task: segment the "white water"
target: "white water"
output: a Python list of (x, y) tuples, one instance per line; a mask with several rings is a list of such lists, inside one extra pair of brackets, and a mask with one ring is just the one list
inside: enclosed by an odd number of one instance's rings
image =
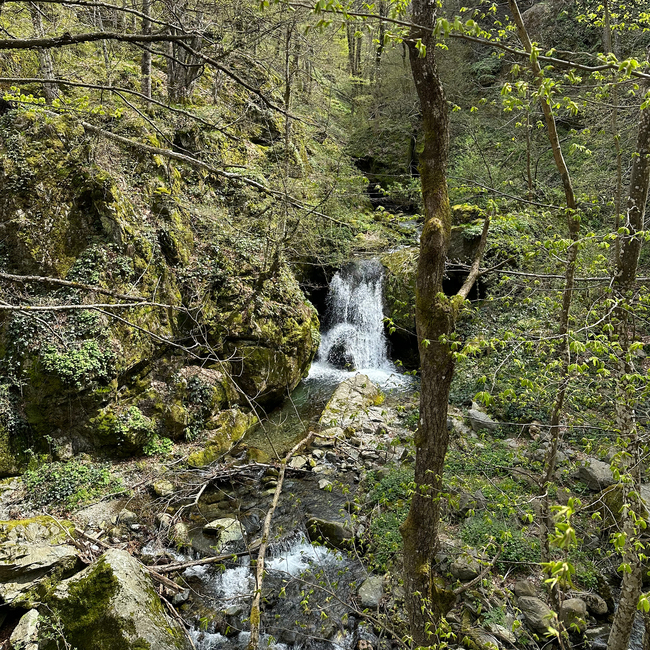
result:
[[(266, 567), (267, 571), (277, 571), (296, 577), (313, 567), (341, 569), (345, 566), (345, 560), (341, 554), (326, 548), (313, 546), (302, 533), (290, 539), (270, 547)], [(250, 608), (250, 602), (254, 589), (254, 578), (248, 556), (240, 560), (241, 564), (218, 573), (206, 566), (191, 567), (185, 570), (184, 576), (200, 578), (206, 593), (212, 594), (224, 608), (234, 604), (241, 604), (244, 612)], [(235, 637), (228, 638), (220, 634), (205, 630), (191, 629), (190, 634), (197, 650), (215, 650), (223, 648), (241, 649), (247, 647), (249, 632), (241, 632)], [(287, 646), (263, 635), (259, 646), (273, 650), (288, 650)], [(334, 641), (330, 644), (334, 650), (341, 650), (346, 647), (347, 635), (338, 643)]]
[(336, 273), (331, 282), (327, 299), (326, 322), (329, 328), (323, 333), (317, 357), (310, 370), (309, 379), (325, 380), (338, 383), (358, 372), (365, 374), (374, 382), (385, 388), (397, 387), (405, 384), (407, 378), (399, 374), (387, 355), (387, 342), (384, 329), (383, 300), (384, 271), (378, 260), (361, 260), (348, 265)]

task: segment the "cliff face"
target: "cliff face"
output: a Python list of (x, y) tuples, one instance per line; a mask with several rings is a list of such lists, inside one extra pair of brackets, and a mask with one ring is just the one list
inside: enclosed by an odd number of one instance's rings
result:
[[(3, 302), (13, 304), (27, 296), (32, 309), (1, 311), (0, 322), (0, 475), (15, 473), (27, 448), (41, 449), (48, 443), (60, 458), (82, 451), (130, 454), (163, 440), (201, 437), (222, 411), (239, 407), (248, 411), (253, 403), (270, 406), (289, 392), (307, 371), (318, 344), (318, 314), (306, 300), (282, 255), (270, 274), (263, 254), (268, 242), (247, 217), (254, 199), (248, 191), (224, 180), (218, 188), (203, 173), (181, 172), (169, 163), (128, 152), (107, 141), (90, 137), (72, 119), (24, 110), (12, 111), (0, 118), (0, 272), (41, 277), (27, 282), (4, 278)], [(85, 304), (101, 305), (90, 310), (74, 308)], [(37, 312), (45, 305), (61, 307)]]

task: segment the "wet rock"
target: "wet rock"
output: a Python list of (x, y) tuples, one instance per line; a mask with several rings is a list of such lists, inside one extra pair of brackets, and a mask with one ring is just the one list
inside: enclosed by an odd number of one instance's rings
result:
[(463, 582), (467, 582), (475, 578), (480, 574), (481, 566), (477, 559), (468, 555), (463, 555), (455, 560), (450, 566), (450, 570), (454, 578)]
[(345, 522), (330, 521), (313, 517), (308, 520), (307, 530), (311, 542), (319, 541), (336, 548), (343, 548), (353, 537), (353, 532)]
[(579, 598), (571, 598), (562, 602), (560, 607), (559, 618), (569, 632), (576, 632), (580, 633), (584, 632), (586, 628), (587, 612), (587, 607), (585, 602)]
[(218, 537), (218, 547), (217, 554), (221, 553), (229, 543), (240, 541), (244, 538), (240, 522), (236, 519), (232, 518), (222, 518), (212, 521), (203, 527), (203, 533), (207, 536), (214, 536)]
[(479, 431), (483, 429), (486, 429), (490, 431), (495, 431), (499, 429), (500, 425), (499, 423), (493, 420), (485, 413), (479, 410), (473, 408), (469, 410), (468, 415), (471, 427), (475, 431)]
[(110, 549), (95, 562), (76, 575), (60, 583), (49, 598), (47, 604), (60, 620), (66, 641), (78, 650), (109, 650), (117, 647), (123, 650), (139, 650), (145, 647), (160, 650), (187, 650), (188, 644), (186, 637), (176, 622), (167, 617), (147, 570), (126, 551)]
[(592, 648), (596, 646), (599, 641), (606, 647), (609, 636), (610, 635), (611, 627), (610, 625), (602, 625), (595, 627), (590, 627), (586, 630), (585, 635), (586, 639), (592, 644)]
[(190, 596), (190, 589), (184, 589), (183, 591), (174, 595), (171, 599), (173, 606), (179, 606), (187, 602)]
[(379, 605), (383, 596), (383, 592), (384, 580), (382, 576), (369, 576), (360, 586), (357, 593), (362, 608), (376, 609)]
[(527, 596), (523, 596), (517, 598), (517, 604), (521, 611), (527, 623), (534, 631), (541, 632), (545, 632), (553, 622), (554, 615), (551, 609), (539, 598)]
[(36, 609), (32, 609), (25, 613), (21, 618), (18, 624), (11, 634), (10, 641), (10, 647), (14, 650), (38, 650), (39, 646), (38, 642), (39, 624), (39, 614)]
[(597, 491), (608, 487), (614, 483), (614, 479), (610, 465), (595, 458), (587, 458), (584, 465), (578, 469), (578, 478), (584, 481), (591, 490)]
[(532, 597), (537, 597), (537, 590), (533, 583), (527, 580), (520, 580), (515, 583), (514, 588), (514, 592), (517, 597), (527, 596)]

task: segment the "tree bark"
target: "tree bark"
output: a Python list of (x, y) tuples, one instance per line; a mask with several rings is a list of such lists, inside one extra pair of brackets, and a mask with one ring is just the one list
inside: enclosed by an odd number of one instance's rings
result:
[[(633, 296), (639, 257), (643, 239), (639, 234), (643, 229), (646, 205), (650, 183), (650, 110), (646, 109), (641, 112), (636, 150), (631, 171), (625, 223), (628, 232), (623, 236), (613, 285), (615, 298), (620, 302), (615, 315), (620, 357), (617, 380), (616, 418), (621, 440), (626, 444), (632, 460), (633, 491), (638, 495), (641, 481), (641, 450), (636, 421), (634, 396), (626, 391), (625, 378), (632, 369), (630, 361), (630, 346), (634, 341), (626, 305)], [(642, 563), (635, 545), (639, 534), (632, 517), (624, 512), (624, 531), (627, 537), (623, 553), (623, 560), (631, 569), (624, 573), (620, 598), (613, 622), (608, 643), (608, 650), (626, 650), (637, 609), (637, 604), (642, 588)], [(625, 500), (634, 506), (638, 504), (638, 496), (634, 496), (626, 488)]]
[[(412, 500), (408, 516), (401, 529), (404, 545), (406, 600), (413, 640), (418, 645), (430, 645), (434, 640), (436, 623), (455, 598), (437, 585), (434, 576), (435, 555), (438, 545), (438, 532), (443, 466), (449, 440), (447, 425), (448, 398), (454, 367), (454, 359), (448, 343), (440, 339), (453, 330), (456, 310), (453, 301), (442, 295), (442, 283), (451, 230), (451, 220), (446, 178), (449, 144), (449, 122), (447, 105), (435, 58), (435, 43), (432, 32), (436, 22), (436, 0), (414, 0), (412, 7), (412, 22), (423, 28), (411, 27), (408, 43), (410, 66), (421, 106), (424, 140), (424, 148), (420, 158), (420, 166), (425, 222), (421, 237), (416, 287), (416, 320), (421, 369), (420, 421), (415, 438), (416, 456), (415, 479), (417, 488)], [(418, 38), (426, 48), (426, 56), (422, 56), (416, 45)]]
[[(55, 79), (54, 67), (51, 52), (47, 49), (41, 47), (36, 49), (40, 75), (46, 79)], [(36, 37), (43, 38), (45, 34), (40, 9), (36, 3), (31, 2), (29, 6), (33, 26)], [(59, 91), (56, 83), (43, 83), (43, 89), (46, 101), (49, 105), (58, 97)]]
[[(152, 57), (149, 48), (144, 48), (142, 52), (141, 65), (141, 93), (151, 100), (152, 92)], [(150, 18), (151, 6), (151, 0), (143, 0), (142, 5), (142, 12), (146, 17), (142, 19), (142, 32), (147, 35), (151, 34), (151, 28), (152, 26)]]

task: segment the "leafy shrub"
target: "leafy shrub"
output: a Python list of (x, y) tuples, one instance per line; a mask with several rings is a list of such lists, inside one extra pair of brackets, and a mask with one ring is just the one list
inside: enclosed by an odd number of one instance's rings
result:
[(166, 456), (171, 453), (173, 446), (173, 442), (168, 438), (153, 434), (153, 436), (147, 441), (143, 447), (143, 453), (148, 456)]
[(525, 571), (530, 563), (536, 563), (540, 561), (539, 541), (535, 538), (528, 538), (515, 526), (511, 522), (495, 520), (488, 517), (483, 518), (475, 517), (469, 519), (460, 532), (460, 537), (465, 543), (478, 548), (483, 547), (493, 542), (495, 546), (502, 546), (503, 550), (499, 562), (501, 571), (505, 565), (514, 569)]
[(381, 506), (386, 508), (373, 518), (369, 526), (370, 536), (369, 542), (370, 548), (367, 558), (378, 570), (386, 570), (388, 564), (395, 554), (401, 550), (402, 542), (399, 526), (406, 520), (414, 487), (414, 475), (411, 470), (403, 469), (391, 469), (386, 476), (380, 478), (374, 473), (369, 474), (370, 488), (368, 494), (367, 503), (371, 506)]
[(101, 350), (97, 341), (92, 339), (70, 344), (65, 350), (60, 350), (50, 343), (41, 350), (41, 361), (46, 372), (55, 375), (65, 384), (80, 391), (93, 381), (104, 382), (109, 380), (112, 374), (113, 354), (111, 350)]
[(23, 476), (23, 482), (29, 501), (36, 507), (42, 507), (50, 505), (63, 509), (74, 507), (87, 502), (104, 494), (118, 491), (121, 487), (121, 480), (112, 474), (108, 466), (83, 462), (74, 459), (65, 463), (57, 462), (44, 464), (34, 470), (28, 470)]

